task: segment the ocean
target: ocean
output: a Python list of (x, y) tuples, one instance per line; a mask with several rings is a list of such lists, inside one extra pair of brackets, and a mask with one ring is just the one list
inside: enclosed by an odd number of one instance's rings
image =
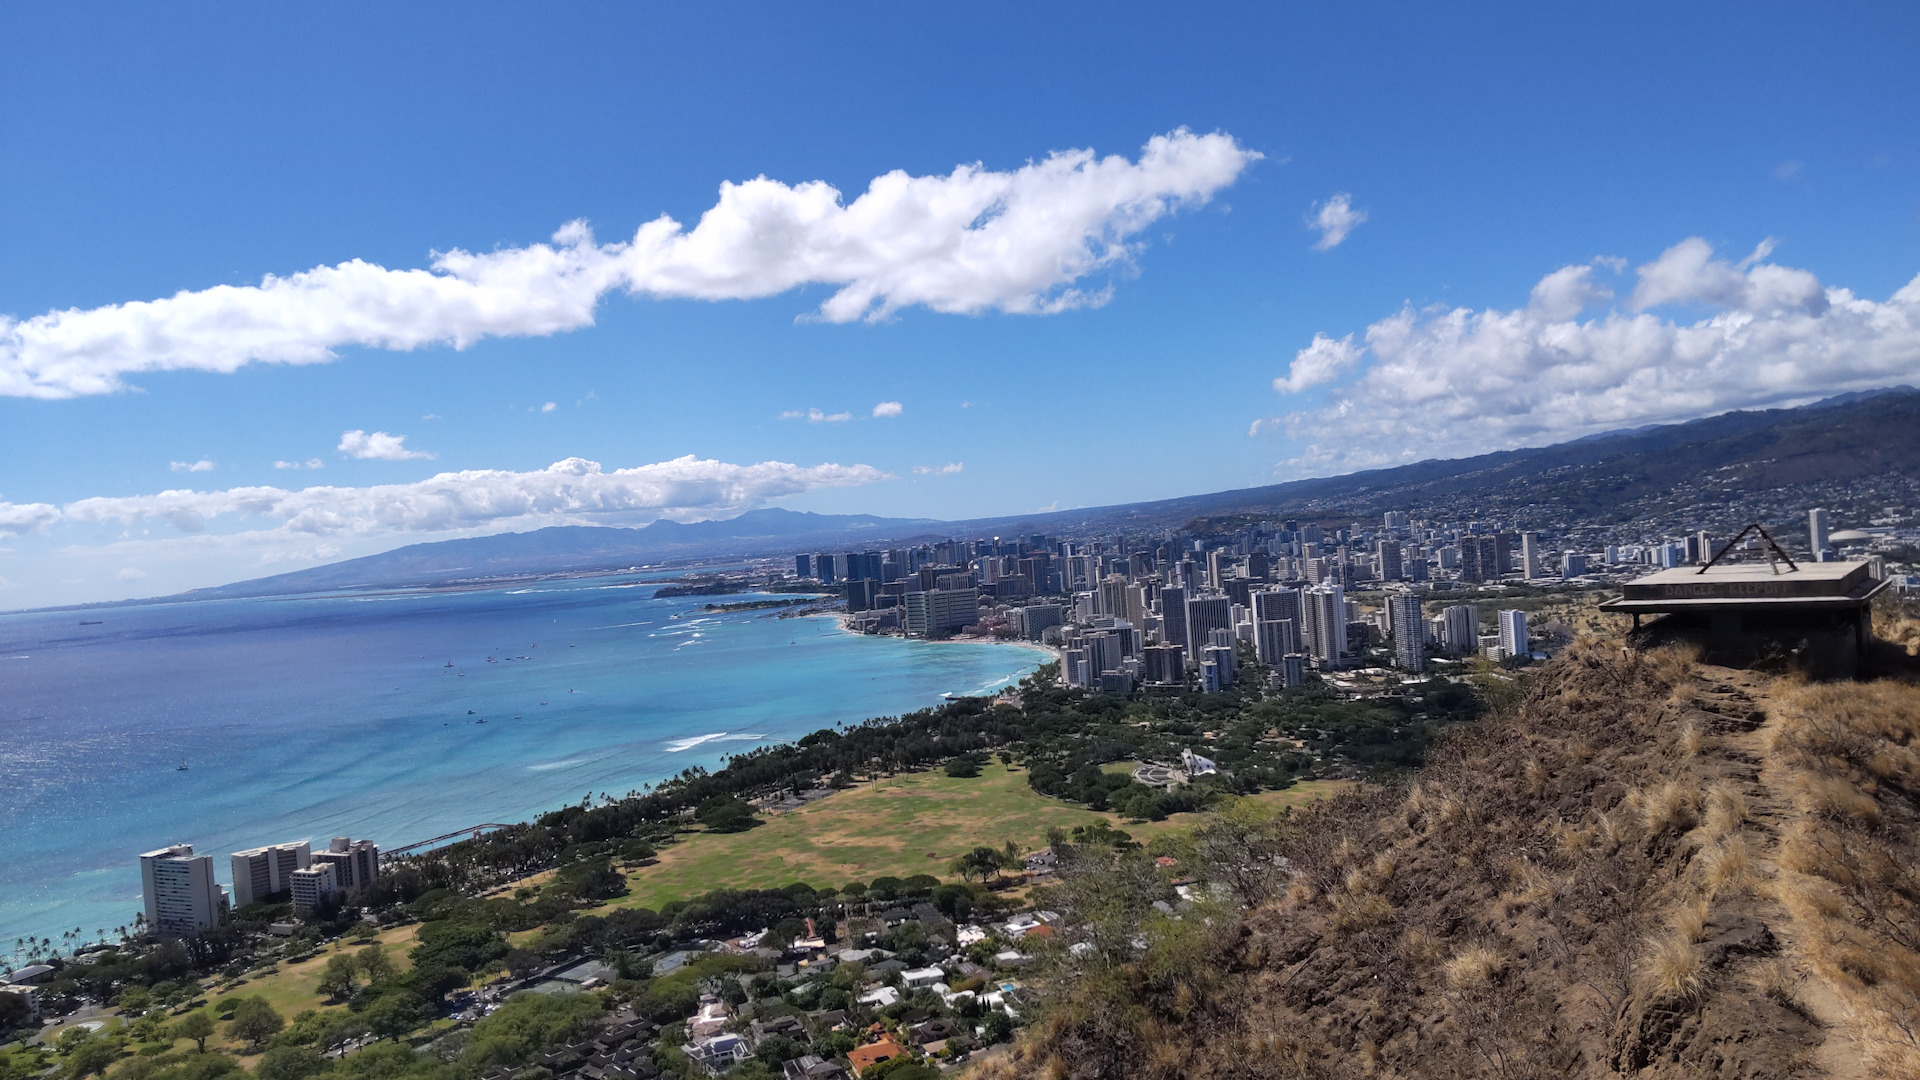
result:
[(706, 613), (704, 603), (754, 597), (652, 599), (659, 582), (628, 574), (497, 588), (178, 603), (0, 616), (0, 960), (25, 936), (98, 938), (131, 921), (141, 907), (137, 854), (177, 842), (214, 855), (217, 878), (230, 884), (229, 853), (271, 842), (349, 836), (393, 848), (480, 823), (517, 821), (592, 796), (623, 794), (697, 766), (716, 768), (728, 755), (826, 727), (938, 705), (942, 693), (987, 693), (1023, 678), (1045, 658), (1031, 649), (991, 644), (928, 643), (845, 633), (831, 617), (777, 619), (762, 611)]

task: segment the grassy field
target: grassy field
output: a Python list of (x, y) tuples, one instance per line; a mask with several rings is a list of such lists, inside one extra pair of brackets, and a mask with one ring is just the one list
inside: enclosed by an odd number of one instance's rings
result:
[[(232, 996), (262, 996), (284, 1016), (289, 1018), (306, 1009), (323, 1007), (324, 1000), (316, 988), (328, 957), (339, 950), (357, 954), (367, 946), (367, 942), (349, 939), (333, 943), (319, 951), (315, 956), (298, 964), (280, 963), (278, 972), (253, 979), (213, 994), (216, 999)], [(384, 931), (375, 939), (396, 971), (407, 971), (412, 965), (407, 955), (419, 927), (405, 926)]]
[[(819, 889), (889, 875), (903, 877), (923, 873), (951, 879), (950, 860), (977, 845), (1001, 846), (1009, 840), (1029, 851), (1044, 845), (1047, 830), (1104, 821), (1127, 830), (1141, 840), (1191, 827), (1194, 815), (1177, 815), (1161, 822), (1123, 826), (1117, 815), (1097, 813), (1037, 794), (1028, 785), (1026, 771), (988, 762), (978, 778), (955, 779), (938, 770), (899, 776), (845, 791), (796, 811), (774, 815), (757, 828), (736, 834), (693, 833), (661, 851), (657, 863), (629, 873), (630, 893), (613, 904), (654, 908), (719, 887), (768, 888), (802, 881)], [(1339, 786), (1337, 782), (1312, 782), (1258, 797), (1282, 806), (1307, 801)]]
[[(1125, 824), (1116, 815), (1095, 813), (1033, 792), (1024, 770), (1010, 770), (996, 760), (985, 764), (978, 778), (955, 779), (938, 770), (904, 775), (855, 787), (798, 810), (770, 816), (760, 827), (737, 834), (692, 833), (662, 850), (656, 863), (629, 873), (630, 893), (608, 905), (658, 907), (720, 887), (765, 888), (802, 881), (817, 887), (924, 873), (951, 880), (950, 859), (980, 843), (999, 847), (1010, 839), (1026, 851), (1043, 845), (1048, 829), (1105, 821), (1145, 842), (1192, 827), (1199, 815), (1176, 815), (1160, 822)], [(356, 953), (364, 942), (336, 943), (300, 964), (281, 964), (278, 971), (211, 993), (210, 998), (262, 995), (288, 1019), (304, 1009), (326, 1007), (315, 989), (328, 955), (343, 948)], [(1313, 781), (1255, 797), (1276, 806), (1298, 805), (1336, 790), (1344, 781)], [(405, 970), (417, 925), (385, 931), (378, 938), (397, 970)], [(534, 936), (537, 930), (510, 935), (518, 943)]]

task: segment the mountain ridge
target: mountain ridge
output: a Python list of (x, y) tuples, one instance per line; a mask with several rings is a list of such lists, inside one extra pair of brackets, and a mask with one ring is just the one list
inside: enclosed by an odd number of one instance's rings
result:
[[(1920, 390), (1901, 386), (1840, 395), (1804, 406), (1731, 412), (1689, 421), (1599, 434), (1573, 441), (1218, 492), (1080, 509), (956, 520), (822, 514), (764, 507), (727, 519), (682, 523), (660, 520), (643, 527), (569, 526), (413, 544), (357, 559), (141, 601), (147, 603), (291, 594), (342, 589), (438, 585), (489, 578), (614, 569), (665, 560), (763, 556), (873, 542), (910, 543), (964, 533), (998, 535), (1065, 530), (1210, 531), (1251, 515), (1335, 522), (1396, 508), (1416, 512), (1473, 499), (1477, 515), (1530, 527), (1592, 531), (1687, 511), (1675, 493), (1727, 504), (1716, 521), (1675, 521), (1689, 528), (1717, 527), (1767, 511), (1754, 500), (1767, 493), (1888, 476), (1920, 476)], [(1695, 483), (1705, 473), (1715, 477), (1711, 485)]]

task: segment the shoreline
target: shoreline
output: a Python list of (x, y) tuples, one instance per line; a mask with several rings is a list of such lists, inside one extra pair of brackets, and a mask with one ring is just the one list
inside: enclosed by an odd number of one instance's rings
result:
[(1001, 639), (962, 637), (930, 638), (912, 638), (902, 634), (864, 634), (850, 628), (846, 612), (823, 612), (814, 615), (794, 616), (809, 618), (832, 618), (842, 633), (858, 637), (889, 637), (904, 641), (933, 645), (982, 645), (1016, 647), (1038, 652), (1047, 657), (1049, 662), (1061, 663), (1064, 658), (1062, 650), (1042, 643), (1024, 639)]

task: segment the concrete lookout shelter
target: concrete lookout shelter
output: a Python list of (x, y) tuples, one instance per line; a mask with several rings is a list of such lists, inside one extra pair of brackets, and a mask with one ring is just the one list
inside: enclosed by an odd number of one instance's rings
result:
[[(1704, 566), (1669, 568), (1624, 584), (1623, 597), (1600, 604), (1602, 611), (1633, 616), (1629, 644), (1644, 647), (1681, 641), (1699, 646), (1708, 662), (1730, 666), (1783, 666), (1817, 677), (1852, 677), (1871, 637), (1870, 601), (1889, 584), (1873, 577), (1869, 561), (1794, 563), (1758, 526), (1751, 526)], [(1767, 562), (1721, 563), (1742, 537), (1756, 530), (1771, 550)]]

